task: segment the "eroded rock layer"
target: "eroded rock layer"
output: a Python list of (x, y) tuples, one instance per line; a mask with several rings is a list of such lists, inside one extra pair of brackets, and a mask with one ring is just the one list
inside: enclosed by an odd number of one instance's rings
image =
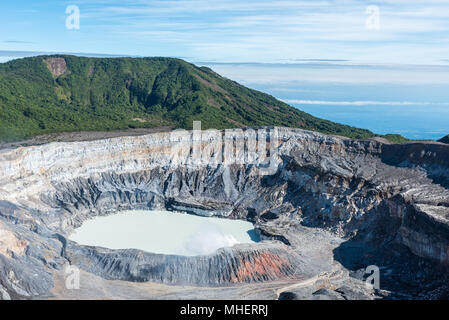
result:
[[(440, 284), (449, 261), (449, 145), (417, 143), (394, 145), (373, 140), (358, 141), (295, 129), (277, 128), (258, 128), (258, 130), (205, 131), (201, 133), (181, 131), (85, 142), (57, 143), (0, 151), (0, 298), (26, 298), (51, 296), (50, 290), (55, 287), (53, 273), (62, 272), (65, 265), (72, 264), (87, 272), (106, 279), (139, 282), (151, 281), (173, 285), (222, 286), (279, 281), (297, 281), (326, 275), (349, 273), (356, 279), (360, 270), (369, 265), (379, 265), (383, 271), (385, 292), (400, 292), (408, 297), (420, 296), (419, 287), (426, 297), (441, 297), (447, 290)], [(187, 257), (158, 255), (137, 250), (112, 250), (104, 248), (81, 246), (66, 239), (68, 235), (84, 221), (97, 215), (112, 214), (121, 209), (164, 209), (184, 211), (199, 215), (215, 215), (252, 221), (264, 241), (253, 245), (240, 245), (220, 250), (209, 256)], [(265, 133), (275, 131), (276, 135), (266, 138)], [(412, 272), (415, 267), (423, 274), (418, 276)], [(422, 290), (422, 282), (429, 283), (429, 288)], [(401, 284), (408, 281), (414, 282), (405, 287)], [(341, 295), (342, 289), (330, 295)], [(299, 296), (295, 293), (281, 296)]]

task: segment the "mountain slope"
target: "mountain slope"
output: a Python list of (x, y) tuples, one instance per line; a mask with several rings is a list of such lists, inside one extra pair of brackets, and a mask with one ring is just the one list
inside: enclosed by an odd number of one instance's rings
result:
[(67, 131), (110, 130), (144, 127), (170, 126), (189, 129), (193, 120), (201, 120), (204, 129), (213, 128), (219, 129), (237, 127), (269, 125), (295, 127), (356, 138), (366, 138), (374, 136), (372, 132), (320, 119), (298, 110), (266, 94), (245, 87), (233, 81), (222, 77), (206, 67), (197, 67), (182, 60), (170, 58), (91, 58), (60, 55), (56, 56), (42, 56), (15, 60), (0, 65), (0, 140), (8, 141), (21, 139), (44, 133)]
[(449, 135), (448, 135), (444, 137), (437, 141), (444, 143), (449, 144)]

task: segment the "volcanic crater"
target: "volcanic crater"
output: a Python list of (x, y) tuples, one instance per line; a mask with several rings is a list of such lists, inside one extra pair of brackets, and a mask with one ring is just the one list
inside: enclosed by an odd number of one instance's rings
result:
[[(290, 128), (265, 127), (253, 129), (217, 131), (209, 130), (196, 133), (191, 131), (161, 132), (140, 136), (127, 136), (93, 141), (59, 142), (0, 150), (0, 299), (90, 298), (150, 298), (321, 299), (439, 299), (447, 297), (447, 268), (449, 260), (449, 146), (441, 143), (414, 142), (403, 144), (392, 144), (382, 140), (356, 140)], [(94, 217), (114, 214), (124, 210), (161, 210), (180, 211), (202, 216), (213, 216), (251, 221), (262, 242), (222, 248), (211, 254), (192, 256), (158, 254), (135, 249), (114, 249), (81, 245), (69, 239), (70, 234), (85, 221)], [(260, 145), (262, 140), (260, 132), (277, 131), (278, 140), (269, 140), (270, 173), (265, 165), (250, 162), (247, 152), (240, 152), (236, 146)], [(68, 265), (80, 268), (81, 287), (72, 291), (65, 286)], [(375, 265), (380, 269), (380, 288), (365, 286), (366, 267)], [(231, 143), (232, 162), (224, 156), (223, 139)], [(200, 150), (201, 162), (191, 161), (195, 151)]]

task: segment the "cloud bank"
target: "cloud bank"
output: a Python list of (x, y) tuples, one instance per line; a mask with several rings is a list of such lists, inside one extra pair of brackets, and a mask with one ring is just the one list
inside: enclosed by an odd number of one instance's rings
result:
[(419, 105), (449, 105), (449, 102), (444, 103), (426, 102), (421, 102), (399, 101), (329, 101), (309, 100), (285, 99), (281, 101), (288, 103), (294, 104), (319, 105), (330, 105), (353, 106), (360, 106), (373, 105), (394, 106), (398, 106)]

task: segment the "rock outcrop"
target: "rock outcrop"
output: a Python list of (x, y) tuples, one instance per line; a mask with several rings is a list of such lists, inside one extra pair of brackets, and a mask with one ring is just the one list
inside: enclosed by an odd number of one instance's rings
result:
[[(395, 145), (372, 140), (353, 140), (296, 129), (278, 128), (259, 128), (258, 132), (251, 130), (189, 132), (183, 131), (83, 142), (55, 143), (0, 151), (0, 297), (22, 298), (47, 297), (54, 286), (54, 273), (59, 272), (69, 263), (104, 279), (143, 282), (149, 281), (175, 285), (212, 286), (238, 286), (245, 283), (258, 283), (263, 286), (274, 281), (297, 281), (326, 275), (331, 279), (336, 272), (341, 277), (363, 280), (362, 270), (369, 265), (377, 265), (382, 269), (383, 294), (398, 297), (440, 297), (445, 292), (444, 278), (449, 260), (449, 147), (441, 144), (410, 143)], [(107, 215), (123, 209), (159, 209), (180, 210), (199, 215), (217, 215), (233, 219), (244, 219), (254, 222), (263, 242), (252, 245), (238, 245), (220, 250), (209, 256), (188, 257), (159, 255), (136, 250), (112, 250), (104, 248), (82, 246), (68, 240), (68, 235), (86, 220), (98, 215)], [(345, 297), (344, 289), (330, 287), (310, 292), (310, 296)], [(289, 290), (280, 297), (305, 297), (300, 293)], [(275, 130), (277, 139), (265, 139), (262, 133)], [(266, 144), (267, 150), (259, 152)], [(429, 285), (423, 289), (423, 281)]]
[(449, 135), (448, 135), (444, 137), (439, 140), (440, 142), (444, 143), (449, 144)]
[(67, 67), (65, 59), (60, 57), (54, 57), (45, 59), (44, 60), (49, 70), (54, 77), (58, 77), (66, 73), (67, 71)]

